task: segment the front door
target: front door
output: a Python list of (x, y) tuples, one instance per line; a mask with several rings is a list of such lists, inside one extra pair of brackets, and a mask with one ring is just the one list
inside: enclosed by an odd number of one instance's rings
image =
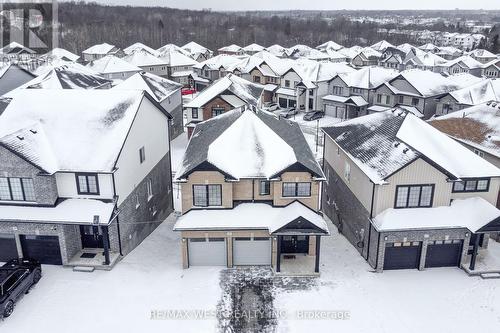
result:
[(282, 236), (281, 247), (281, 253), (308, 253), (309, 249), (309, 236), (293, 235), (295, 236)]
[(80, 227), (80, 231), (82, 243), (82, 247), (85, 248), (103, 248), (103, 237), (98, 227), (97, 226), (87, 225), (81, 225)]

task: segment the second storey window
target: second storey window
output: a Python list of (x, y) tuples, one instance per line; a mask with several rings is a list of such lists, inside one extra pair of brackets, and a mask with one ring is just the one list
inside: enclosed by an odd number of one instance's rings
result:
[(86, 194), (99, 195), (99, 190), (98, 179), (97, 174), (76, 174), (77, 182), (77, 190), (78, 194)]
[(309, 197), (311, 194), (311, 183), (307, 182), (302, 182), (298, 183), (292, 182), (285, 182), (284, 184), (283, 182), (282, 196), (285, 197)]
[(145, 160), (145, 148), (144, 146), (140, 148), (139, 151), (140, 163), (142, 164)]
[(206, 207), (207, 206), (222, 206), (222, 185), (217, 184), (215, 185), (193, 185), (193, 205), (196, 206)]
[(412, 98), (411, 104), (413, 105), (411, 106), (418, 106), (419, 102), (419, 99), (417, 98)]
[(212, 117), (215, 117), (224, 113), (225, 109), (220, 107), (213, 107), (212, 110)]
[(289, 80), (285, 80), (285, 87), (290, 87), (290, 81)]
[(434, 185), (406, 185), (402, 186), (396, 186), (396, 193), (395, 208), (406, 208), (427, 207), (431, 207), (433, 199)]
[(198, 110), (197, 108), (193, 108), (192, 111), (192, 118), (198, 118)]
[(29, 178), (4, 177), (0, 177), (0, 200), (13, 201), (26, 201), (35, 202), (35, 194), (34, 190), (33, 179)]
[(474, 180), (469, 180), (457, 182), (456, 181), (453, 185), (453, 192), (485, 192), (489, 190), (489, 179), (476, 179)]
[(336, 95), (342, 95), (343, 91), (343, 87), (338, 86), (334, 86), (333, 89), (333, 94)]
[(270, 181), (260, 181), (259, 188), (259, 193), (261, 196), (264, 195), (270, 195)]

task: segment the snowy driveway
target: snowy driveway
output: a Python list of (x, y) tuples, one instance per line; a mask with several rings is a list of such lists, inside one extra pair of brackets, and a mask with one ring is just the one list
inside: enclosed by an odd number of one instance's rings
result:
[[(172, 231), (174, 220), (173, 215), (110, 272), (79, 273), (59, 266), (44, 266), (44, 276), (37, 286), (19, 302), (12, 316), (0, 324), (0, 332), (15, 333), (37, 332), (48, 333), (80, 333), (94, 331), (163, 333), (168, 332), (250, 332), (259, 325), (267, 332), (409, 332), (473, 332), (479, 325), (485, 332), (494, 332), (500, 325), (500, 280), (483, 280), (478, 277), (469, 277), (459, 268), (441, 268), (422, 271), (413, 270), (373, 273), (371, 269), (346, 240), (335, 232), (322, 240), (321, 277), (307, 281), (288, 278), (273, 278), (268, 269), (229, 270), (225, 269), (194, 267), (184, 271), (181, 267), (179, 236)], [(272, 310), (274, 314), (267, 322), (247, 321), (223, 315), (239, 310), (250, 312), (256, 310)], [(235, 330), (220, 330), (228, 325)]]

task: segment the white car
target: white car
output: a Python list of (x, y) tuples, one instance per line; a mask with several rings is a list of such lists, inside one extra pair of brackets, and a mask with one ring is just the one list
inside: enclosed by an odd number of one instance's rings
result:
[(265, 104), (265, 109), (268, 111), (272, 112), (278, 110), (280, 108), (278, 103), (270, 103), (266, 105)]

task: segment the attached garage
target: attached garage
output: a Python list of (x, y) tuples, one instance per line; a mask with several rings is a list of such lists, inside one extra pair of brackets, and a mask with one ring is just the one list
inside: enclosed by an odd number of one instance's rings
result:
[(16, 245), (15, 236), (14, 235), (6, 234), (0, 234), (0, 262), (5, 262), (11, 259), (14, 259), (18, 257), (18, 254)]
[(59, 240), (58, 236), (51, 236), (29, 235), (20, 235), (20, 239), (23, 253), (23, 257), (28, 258), (36, 259), (42, 264), (62, 265), (62, 260), (60, 248)]
[(233, 239), (233, 264), (238, 266), (239, 265), (271, 265), (271, 239), (268, 237), (259, 237), (251, 238), (241, 237), (237, 237)]
[(345, 111), (346, 109), (344, 105), (344, 107), (327, 104), (324, 105), (325, 111), (325, 115), (326, 115), (337, 118), (342, 118), (342, 120), (345, 116)]
[(225, 238), (190, 238), (188, 241), (188, 250), (189, 266), (227, 266), (227, 257), (226, 242)]
[(402, 243), (386, 243), (385, 253), (384, 258), (384, 270), (407, 269), (418, 269), (420, 260), (422, 244), (421, 242), (406, 242)]
[(425, 265), (426, 268), (437, 267), (456, 267), (460, 264), (463, 246), (463, 240), (452, 240), (448, 241), (435, 241), (427, 245), (427, 249)]

